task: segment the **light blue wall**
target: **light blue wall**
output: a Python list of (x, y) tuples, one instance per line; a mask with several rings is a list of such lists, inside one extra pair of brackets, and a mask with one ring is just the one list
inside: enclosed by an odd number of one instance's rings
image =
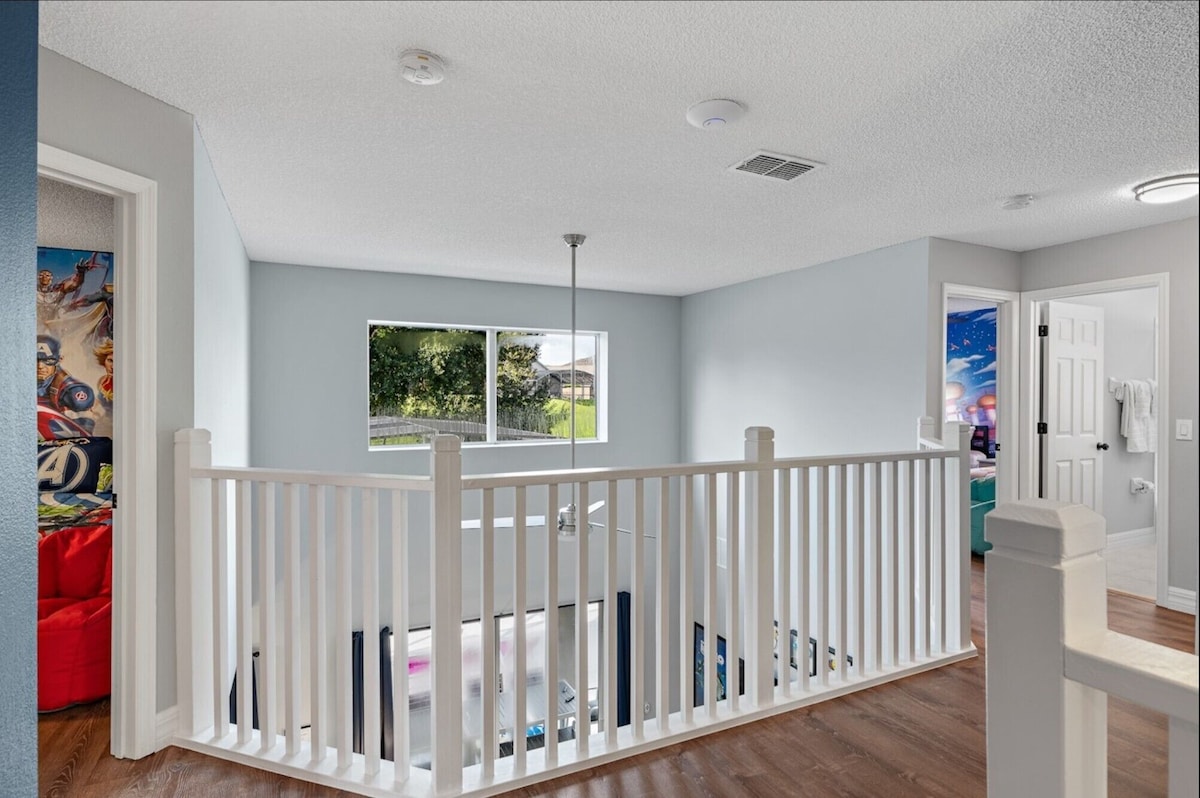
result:
[(35, 2), (0, 3), (0, 321), (0, 486), (0, 602), (0, 627), (3, 631), (0, 659), (3, 687), (0, 691), (0, 771), (5, 795), (33, 795), (37, 794), (36, 655), (36, 505), (35, 482), (36, 464), (35, 385), (31, 344), (35, 336), (37, 76), (38, 9)]
[(173, 436), (176, 429), (194, 426), (193, 257), (193, 168), (193, 116), (42, 47), (38, 56), (38, 141), (155, 180), (158, 186), (157, 344), (157, 447), (159, 479), (157, 489), (159, 539), (157, 543), (158, 581), (156, 603), (158, 646), (157, 704), (159, 711), (175, 704), (174, 514)]
[[(570, 329), (569, 290), (564, 288), (409, 275), (252, 263), (250, 284), (251, 394), (251, 458), (253, 465), (322, 470), (411, 474), (428, 472), (428, 450), (367, 451), (367, 320)], [(578, 328), (608, 332), (609, 366), (608, 376), (609, 442), (578, 445), (579, 467), (652, 465), (677, 462), (680, 454), (679, 298), (580, 290), (578, 297)], [(569, 467), (567, 445), (464, 448), (465, 473), (533, 470)]]
[(239, 233), (219, 184), (199, 129), (194, 127), (193, 144), (194, 173), (195, 359), (194, 425), (213, 432), (213, 460), (230, 465), (246, 465), (249, 457), (249, 262)]
[(690, 461), (741, 459), (745, 427), (766, 426), (774, 428), (778, 456), (795, 456), (908, 449), (915, 445), (916, 424), (925, 404), (928, 238), (894, 246), (803, 269), (685, 297), (683, 303), (684, 458)]

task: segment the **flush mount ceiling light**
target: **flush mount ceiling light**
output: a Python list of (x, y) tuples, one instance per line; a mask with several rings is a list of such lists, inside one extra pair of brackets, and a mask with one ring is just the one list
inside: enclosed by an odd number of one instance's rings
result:
[(1023, 194), (1021, 195), (1015, 195), (1002, 202), (1001, 207), (1002, 209), (1011, 211), (1020, 210), (1027, 208), (1031, 205), (1035, 198), (1033, 194)]
[(1135, 198), (1140, 201), (1151, 204), (1162, 204), (1180, 201), (1194, 197), (1200, 192), (1200, 174), (1184, 174), (1156, 179), (1134, 187)]
[(409, 49), (402, 52), (399, 57), (402, 76), (408, 81), (418, 85), (434, 85), (441, 82), (445, 75), (445, 64), (441, 57), (428, 51), (417, 49)]
[(695, 127), (708, 130), (718, 129), (735, 122), (745, 114), (745, 108), (738, 102), (727, 99), (714, 99), (700, 102), (690, 107), (686, 114), (687, 121)]

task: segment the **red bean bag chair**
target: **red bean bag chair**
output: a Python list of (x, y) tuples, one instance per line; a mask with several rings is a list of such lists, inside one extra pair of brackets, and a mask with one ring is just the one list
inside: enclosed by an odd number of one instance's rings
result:
[(100, 699), (111, 693), (111, 634), (112, 548), (111, 525), (68, 527), (39, 539), (38, 618), (38, 711), (45, 712)]

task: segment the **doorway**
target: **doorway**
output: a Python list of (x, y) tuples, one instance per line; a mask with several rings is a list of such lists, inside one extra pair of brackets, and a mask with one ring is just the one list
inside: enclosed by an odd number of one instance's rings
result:
[(971, 548), (974, 553), (981, 554), (991, 547), (984, 541), (984, 517), (998, 504), (1014, 500), (1017, 494), (1018, 443), (1017, 426), (1017, 327), (1019, 294), (1013, 292), (947, 283), (943, 285), (943, 358), (942, 377), (945, 405), (941, 421), (961, 421), (972, 425), (970, 498)]
[(38, 149), (38, 175), (58, 183), (110, 197), (113, 211), (112, 252), (121, 269), (113, 289), (126, 300), (115, 304), (112, 316), (114, 351), (113, 394), (121, 399), (113, 406), (111, 420), (114, 432), (112, 493), (121, 495), (113, 508), (111, 749), (113, 757), (139, 758), (158, 750), (157, 681), (158, 661), (156, 596), (158, 577), (156, 358), (157, 182), (39, 142)]
[(1035, 291), (1023, 296), (1022, 336), (1027, 347), (1029, 390), (1021, 397), (1030, 414), (1022, 413), (1023, 464), (1022, 495), (1085, 503), (1105, 517), (1108, 536), (1105, 557), (1108, 568), (1108, 587), (1166, 604), (1167, 510), (1167, 358), (1165, 337), (1167, 298), (1166, 274)]

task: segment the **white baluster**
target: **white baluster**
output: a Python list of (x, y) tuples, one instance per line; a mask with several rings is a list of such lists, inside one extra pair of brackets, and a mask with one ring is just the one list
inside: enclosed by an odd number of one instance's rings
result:
[(259, 483), (258, 489), (260, 536), (260, 624), (261, 634), (259, 682), (259, 718), (261, 734), (261, 750), (266, 751), (274, 747), (277, 741), (276, 626), (276, 596), (277, 586), (275, 576), (276, 544), (275, 483)]
[[(644, 480), (638, 478), (635, 482), (635, 499), (632, 560), (630, 665), (631, 672), (630, 709), (631, 722), (634, 739), (641, 739), (643, 735), (644, 715), (645, 624), (644, 620), (645, 538), (645, 509)], [(615, 538), (616, 532), (615, 526), (610, 532)]]
[[(604, 627), (603, 664), (602, 668), (603, 686), (601, 690), (603, 709), (601, 714), (606, 744), (609, 750), (615, 749), (618, 725), (617, 704), (617, 605), (617, 498), (617, 482), (610, 480), (607, 484), (607, 510), (608, 522), (604, 532), (605, 554)], [(589, 525), (586, 516), (582, 523)]]
[(485, 779), (494, 776), (494, 764), (498, 750), (497, 737), (497, 692), (499, 684), (496, 657), (494, 593), (495, 589), (495, 530), (494, 489), (484, 489), (482, 497), (481, 530), (481, 656), (482, 774)]
[(546, 528), (546, 575), (544, 604), (545, 608), (544, 645), (544, 663), (543, 667), (546, 698), (545, 743), (545, 760), (547, 767), (553, 767), (558, 762), (558, 730), (559, 726), (558, 705), (558, 652), (559, 648), (558, 621), (559, 582), (558, 539), (556, 524), (558, 509), (558, 484), (549, 484), (547, 491)]
[(300, 750), (301, 639), (300, 570), (300, 530), (298, 486), (293, 483), (284, 484), (283, 495), (283, 525), (285, 537), (284, 581), (285, 585), (284, 602), (284, 704), (286, 753), (290, 757), (297, 756)]
[(576, 597), (575, 608), (576, 630), (575, 636), (576, 672), (576, 744), (577, 758), (582, 759), (587, 757), (591, 729), (590, 710), (588, 704), (588, 605), (589, 549), (590, 527), (588, 521), (589, 484), (581, 481), (577, 487), (578, 498), (575, 541), (576, 549)]
[(394, 779), (396, 785), (401, 785), (409, 779), (411, 763), (411, 740), (409, 716), (409, 659), (408, 636), (409, 623), (408, 522), (407, 491), (395, 490), (391, 492), (392, 510), (392, 561), (391, 576), (393, 596), (393, 654), (392, 658)]
[(513, 774), (523, 774), (526, 768), (527, 728), (527, 631), (526, 598), (528, 571), (527, 565), (526, 490), (520, 486), (515, 489), (514, 506), (513, 591), (513, 653), (512, 716)]
[(350, 488), (336, 487), (335, 492), (335, 592), (336, 598), (334, 631), (334, 643), (336, 688), (333, 699), (335, 722), (334, 743), (338, 751), (338, 768), (343, 769), (350, 767), (353, 753), (352, 746), (352, 609), (351, 596), (353, 587)]
[[(670, 695), (669, 661), (670, 639), (669, 615), (670, 603), (670, 556), (670, 480), (663, 476), (660, 481), (659, 509), (660, 515), (657, 531), (658, 541), (656, 556), (657, 568), (655, 658), (657, 678), (656, 687), (656, 717), (658, 730), (662, 733), (669, 731)], [(686, 654), (680, 659), (687, 659)]]
[[(799, 525), (799, 536), (797, 552), (800, 605), (798, 619), (798, 667), (800, 674), (800, 683), (802, 692), (808, 692), (810, 688), (810, 672), (813, 666), (810, 662), (809, 640), (812, 632), (810, 628), (812, 590), (816, 587), (812, 571), (810, 520), (810, 469), (806, 467), (798, 469), (797, 484), (798, 488), (797, 503), (797, 514)], [(820, 662), (819, 656), (815, 661)]]
[(743, 691), (739, 662), (739, 653), (741, 649), (741, 603), (739, 522), (740, 518), (740, 475), (735, 472), (726, 473), (727, 500), (726, 543), (726, 591), (725, 614), (727, 631), (726, 666), (726, 687), (729, 710), (737, 712), (740, 702), (740, 695)]
[(693, 505), (694, 499), (694, 478), (690, 475), (681, 477), (681, 513), (679, 611), (680, 622), (679, 691), (681, 721), (685, 724), (691, 724), (693, 717), (693, 705), (694, 665), (691, 653), (694, 649), (694, 620), (695, 616), (693, 591), (694, 577)]
[(366, 488), (361, 491), (362, 513), (362, 580), (361, 584), (363, 608), (363, 724), (364, 774), (369, 784), (379, 772), (381, 755), (380, 654), (379, 573), (379, 528), (378, 495), (375, 489)]
[(253, 571), (252, 548), (252, 504), (250, 494), (251, 484), (239, 479), (235, 490), (236, 513), (235, 543), (236, 547), (237, 613), (236, 621), (237, 659), (237, 709), (238, 743), (244, 745), (250, 742), (253, 731), (253, 654), (252, 589)]
[(326, 596), (326, 488), (311, 483), (308, 487), (309, 548), (311, 596), (310, 685), (310, 750), (312, 763), (323, 761), (326, 755), (328, 738), (327, 659), (329, 647)]
[(215, 739), (223, 739), (229, 732), (230, 649), (229, 642), (230, 629), (229, 554), (228, 505), (227, 484), (225, 479), (215, 479), (211, 481), (212, 491), (212, 555), (213, 629), (212, 671), (214, 732)]
[(718, 532), (716, 511), (717, 505), (717, 474), (706, 474), (704, 485), (705, 554), (704, 561), (704, 634), (703, 647), (704, 669), (704, 697), (706, 712), (710, 718), (715, 716), (718, 696), (717, 610), (718, 586), (717, 580)]
[(830, 494), (828, 482), (828, 467), (820, 466), (817, 470), (815, 503), (817, 512), (815, 534), (817, 543), (815, 593), (817, 601), (817, 627), (815, 631), (816, 644), (814, 652), (814, 657), (817, 677), (820, 685), (827, 685), (829, 680), (828, 655), (827, 650), (830, 638), (829, 555), (828, 547), (830, 531), (829, 514)]
[(784, 697), (792, 697), (792, 677), (790, 664), (791, 650), (790, 631), (792, 622), (791, 545), (792, 526), (791, 521), (791, 469), (779, 469), (777, 476), (778, 516), (778, 558), (776, 566), (778, 628), (773, 631), (776, 636), (775, 646), (779, 679)]

